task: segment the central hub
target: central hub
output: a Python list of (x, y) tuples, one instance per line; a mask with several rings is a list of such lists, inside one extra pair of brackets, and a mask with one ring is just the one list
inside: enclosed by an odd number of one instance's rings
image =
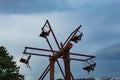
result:
[(61, 48), (61, 50), (55, 54), (50, 57), (51, 60), (53, 60), (57, 58), (59, 58), (64, 55), (68, 54), (73, 45), (71, 44), (73, 43), (69, 43), (63, 48)]

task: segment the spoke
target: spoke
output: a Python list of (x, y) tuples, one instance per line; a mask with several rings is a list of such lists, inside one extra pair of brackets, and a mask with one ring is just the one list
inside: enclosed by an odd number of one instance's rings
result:
[(57, 52), (59, 51), (54, 51), (46, 49), (39, 48), (29, 47), (25, 47), (25, 50), (29, 49), (36, 50), (44, 51), (51, 52)]
[(75, 36), (75, 35), (79, 30), (81, 26), (81, 24), (78, 28), (73, 31), (64, 43), (63, 46), (64, 46), (68, 43), (69, 43), (72, 37)]
[[(61, 72), (64, 78), (65, 78), (64, 71), (63, 73), (62, 67), (61, 67), (59, 62), (58, 59), (56, 60)], [(47, 37), (46, 36), (46, 40), (51, 50), (52, 51), (53, 51), (53, 49)], [(56, 53), (52, 52), (53, 54), (54, 55)]]
[(70, 71), (72, 80), (74, 80), (74, 78), (71, 72)]
[[(31, 52), (27, 53), (29, 52), (24, 52), (24, 54), (26, 54), (38, 56), (51, 57), (51, 55), (47, 55), (34, 53), (29, 53)], [(70, 60), (82, 61), (86, 61), (91, 59), (93, 58), (89, 58), (84, 60), (82, 59), (70, 58)], [(58, 60), (56, 60), (57, 63), (63, 75), (64, 75), (64, 73), (62, 69)], [(63, 57), (58, 57), (61, 58)]]
[[(56, 52), (56, 53), (60, 51), (46, 49), (38, 48), (29, 47), (25, 47), (25, 51), (22, 53), (25, 53), (27, 49), (37, 50), (50, 52)], [(71, 53), (70, 52), (71, 55), (82, 56), (88, 57), (95, 58), (95, 56), (87, 55), (83, 54)]]
[(40, 76), (39, 80), (43, 80), (43, 79), (46, 75), (46, 74), (50, 69), (51, 65), (54, 64), (55, 61), (51, 61), (50, 63), (44, 71), (42, 75)]
[(39, 56), (50, 57), (52, 55), (47, 55), (34, 53), (29, 52), (25, 52), (22, 54), (27, 54)]
[(39, 79), (39, 80), (43, 80), (46, 75), (48, 72), (53, 66), (58, 57), (57, 55), (50, 63), (43, 73)]
[(87, 59), (85, 60), (82, 59), (70, 58), (70, 60), (82, 61), (87, 61)]
[(88, 57), (95, 58), (95, 56), (87, 55), (83, 54), (71, 53), (70, 52), (71, 55), (82, 56)]
[(54, 33), (48, 20), (45, 21), (47, 22), (52, 33), (54, 39), (57, 45), (59, 50), (60, 50), (60, 46), (56, 37)]
[[(55, 41), (57, 45), (59, 50), (60, 50), (60, 47), (57, 39), (51, 27), (51, 25), (50, 25), (48, 20), (46, 20), (46, 22), (44, 26), (45, 26), (47, 23), (49, 27)], [(58, 60), (57, 59), (57, 63), (64, 78), (65, 78), (64, 72), (63, 71)], [(50, 48), (52, 53), (54, 54), (53, 49), (47, 37), (46, 38), (46, 39)]]

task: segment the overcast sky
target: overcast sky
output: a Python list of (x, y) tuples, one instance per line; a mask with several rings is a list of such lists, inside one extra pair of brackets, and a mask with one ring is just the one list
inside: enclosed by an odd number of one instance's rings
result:
[[(74, 45), (71, 51), (77, 53), (83, 53), (91, 55), (95, 55), (97, 57), (94, 60), (97, 64), (95, 71), (89, 74), (81, 69), (84, 65), (84, 63), (75, 61), (71, 62), (71, 68), (73, 73), (76, 78), (85, 77), (111, 77), (120, 77), (120, 61), (119, 63), (120, 57), (120, 49), (119, 51), (120, 45), (120, 1), (118, 0), (49, 0), (45, 1), (41, 0), (0, 0), (0, 44), (1, 46), (5, 46), (10, 54), (14, 56), (15, 61), (17, 61), (17, 63), (21, 68), (21, 73), (25, 75), (26, 80), (37, 80), (47, 65), (48, 64), (48, 60), (47, 58), (32, 56), (30, 63), (32, 70), (33, 71), (28, 70), (25, 65), (20, 63), (19, 64), (19, 59), (23, 56), (22, 52), (24, 51), (24, 47), (27, 46), (43, 48), (49, 48), (46, 43), (44, 39), (39, 37), (40, 32), (42, 27), (47, 19), (48, 19), (56, 35), (59, 42), (64, 42), (71, 32), (80, 25), (82, 25), (81, 29), (80, 29), (83, 34), (82, 40), (78, 43)], [(56, 78), (60, 78), (62, 77), (56, 64)], [(53, 41), (52, 41), (54, 49), (57, 49)], [(62, 59), (60, 62), (62, 63)]]

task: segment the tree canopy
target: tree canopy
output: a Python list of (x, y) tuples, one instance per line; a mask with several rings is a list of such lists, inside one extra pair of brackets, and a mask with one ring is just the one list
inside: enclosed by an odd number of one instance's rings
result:
[(19, 72), (20, 67), (17, 66), (15, 61), (13, 61), (13, 57), (14, 56), (10, 55), (9, 54), (4, 46), (0, 46), (0, 80), (24, 80), (24, 76), (21, 74)]

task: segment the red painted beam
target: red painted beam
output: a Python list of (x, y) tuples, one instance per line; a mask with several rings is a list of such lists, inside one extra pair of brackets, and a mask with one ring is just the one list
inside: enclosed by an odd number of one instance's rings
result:
[[(28, 49), (37, 50), (50, 52), (54, 52), (58, 53), (60, 51), (52, 50), (45, 49), (37, 48), (29, 47), (25, 47), (25, 51)], [(95, 56), (87, 55), (83, 54), (71, 53), (69, 54), (73, 55), (80, 56), (88, 57), (95, 58)], [(23, 51), (23, 53), (24, 53), (24, 52)]]
[[(25, 52), (22, 54), (26, 54), (38, 56), (51, 57), (51, 55), (38, 54), (36, 53)], [(70, 60), (82, 61), (86, 61), (92, 59), (90, 58), (86, 59), (82, 59), (70, 58)], [(62, 58), (61, 56), (60, 59)]]
[(26, 54), (38, 56), (50, 57), (52, 55), (47, 55), (34, 53), (29, 52), (25, 52), (22, 54)]

